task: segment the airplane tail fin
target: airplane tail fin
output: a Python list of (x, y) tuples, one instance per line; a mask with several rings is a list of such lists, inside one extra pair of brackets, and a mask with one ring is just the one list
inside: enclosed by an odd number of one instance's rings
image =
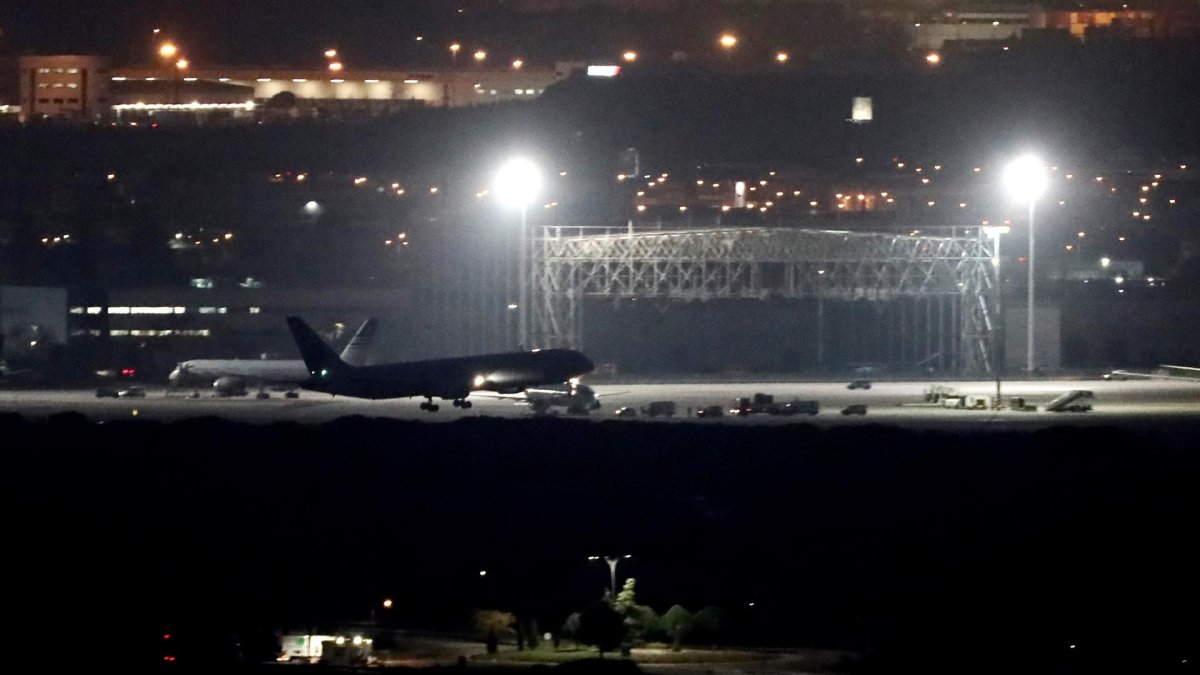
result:
[(361, 326), (343, 350), (340, 357), (342, 361), (349, 365), (356, 366), (367, 365), (377, 329), (378, 321), (374, 318), (368, 318)]
[(295, 342), (310, 373), (317, 374), (323, 371), (332, 371), (344, 369), (346, 365), (330, 347), (299, 317), (289, 316), (287, 321)]

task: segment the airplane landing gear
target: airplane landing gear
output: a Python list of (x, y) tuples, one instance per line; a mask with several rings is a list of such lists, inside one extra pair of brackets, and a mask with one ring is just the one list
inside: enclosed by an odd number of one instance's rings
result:
[(432, 402), (432, 397), (430, 399), (420, 404), (420, 409), (425, 411), (432, 412), (437, 412), (439, 409), (439, 405)]
[(472, 408), (473, 403), (464, 399), (454, 399), (452, 402), (453, 406), (461, 408), (465, 410)]

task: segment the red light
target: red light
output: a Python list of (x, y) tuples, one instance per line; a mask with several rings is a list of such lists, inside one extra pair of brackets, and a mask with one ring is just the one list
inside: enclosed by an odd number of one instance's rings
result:
[(177, 659), (173, 656), (164, 656), (163, 658), (164, 662), (173, 662)]
[(171, 634), (168, 633), (163, 635), (163, 640), (170, 640), (171, 638)]
[[(128, 377), (136, 375), (136, 369), (132, 368), (126, 368), (121, 370), (121, 375)], [(169, 636), (165, 636), (165, 639), (170, 637)]]
[(1028, 260), (1026, 256), (1021, 256), (1017, 259), (1019, 263), (1024, 263)]

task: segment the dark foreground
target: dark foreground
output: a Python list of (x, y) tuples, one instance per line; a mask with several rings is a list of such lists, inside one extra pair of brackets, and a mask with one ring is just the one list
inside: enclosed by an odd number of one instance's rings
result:
[(1097, 427), (948, 435), (877, 427), (732, 427), (480, 419), (441, 424), (348, 418), (322, 426), (237, 424), (211, 419), (168, 424), (124, 422), (97, 425), (68, 414), (37, 424), (12, 416), (0, 418), (5, 464), (9, 614), (21, 627), (20, 659), (117, 663), (130, 670), (158, 665), (163, 631), (216, 637), (194, 640), (188, 657), (216, 672), (269, 656), (277, 630), (329, 630), (334, 626), (467, 632), (473, 608), (501, 608), (554, 633), (568, 615), (595, 602), (610, 583), (608, 566), (586, 556), (632, 554), (618, 565), (618, 579), (637, 578), (637, 601), (663, 613), (672, 605), (721, 608), (724, 624), (714, 643), (848, 648), (866, 655), (853, 669), (865, 672), (1186, 672), (1195, 667), (1200, 559), (1196, 542), (1198, 443), (1161, 442), (1155, 434)]

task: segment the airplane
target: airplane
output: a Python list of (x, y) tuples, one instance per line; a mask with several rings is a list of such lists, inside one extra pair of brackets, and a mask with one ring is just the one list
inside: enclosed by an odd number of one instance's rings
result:
[(535, 415), (547, 414), (553, 407), (564, 407), (567, 414), (580, 415), (587, 415), (589, 411), (599, 409), (601, 405), (600, 398), (624, 392), (616, 392), (608, 394), (596, 394), (592, 388), (577, 381), (570, 381), (554, 385), (528, 388), (522, 393), (514, 395), (500, 394), (491, 395), (500, 398), (513, 398), (517, 403), (528, 405)]
[(300, 317), (290, 316), (287, 321), (311, 377), (300, 386), (309, 390), (368, 399), (422, 397), (421, 410), (435, 412), (440, 408), (432, 399), (452, 400), (454, 406), (469, 409), (473, 404), (466, 399), (472, 392), (485, 391), (507, 394), (523, 392), (532, 387), (568, 381), (593, 370), (594, 364), (582, 353), (573, 350), (551, 349), (363, 366), (346, 364)]
[[(218, 397), (246, 396), (250, 387), (259, 388), (258, 398), (267, 398), (266, 386), (276, 386), (288, 388), (288, 397), (295, 397), (295, 389), (310, 377), (303, 359), (197, 359), (179, 363), (168, 378), (171, 389), (198, 385), (211, 386)], [(371, 318), (363, 323), (344, 349), (340, 357), (348, 364), (360, 365), (366, 362), (368, 350), (374, 337), (377, 327), (377, 319)]]
[(1146, 379), (1177, 381), (1200, 383), (1200, 367), (1169, 365), (1158, 365), (1153, 373), (1144, 373), (1125, 370), (1114, 370), (1103, 375), (1101, 379), (1110, 380)]

